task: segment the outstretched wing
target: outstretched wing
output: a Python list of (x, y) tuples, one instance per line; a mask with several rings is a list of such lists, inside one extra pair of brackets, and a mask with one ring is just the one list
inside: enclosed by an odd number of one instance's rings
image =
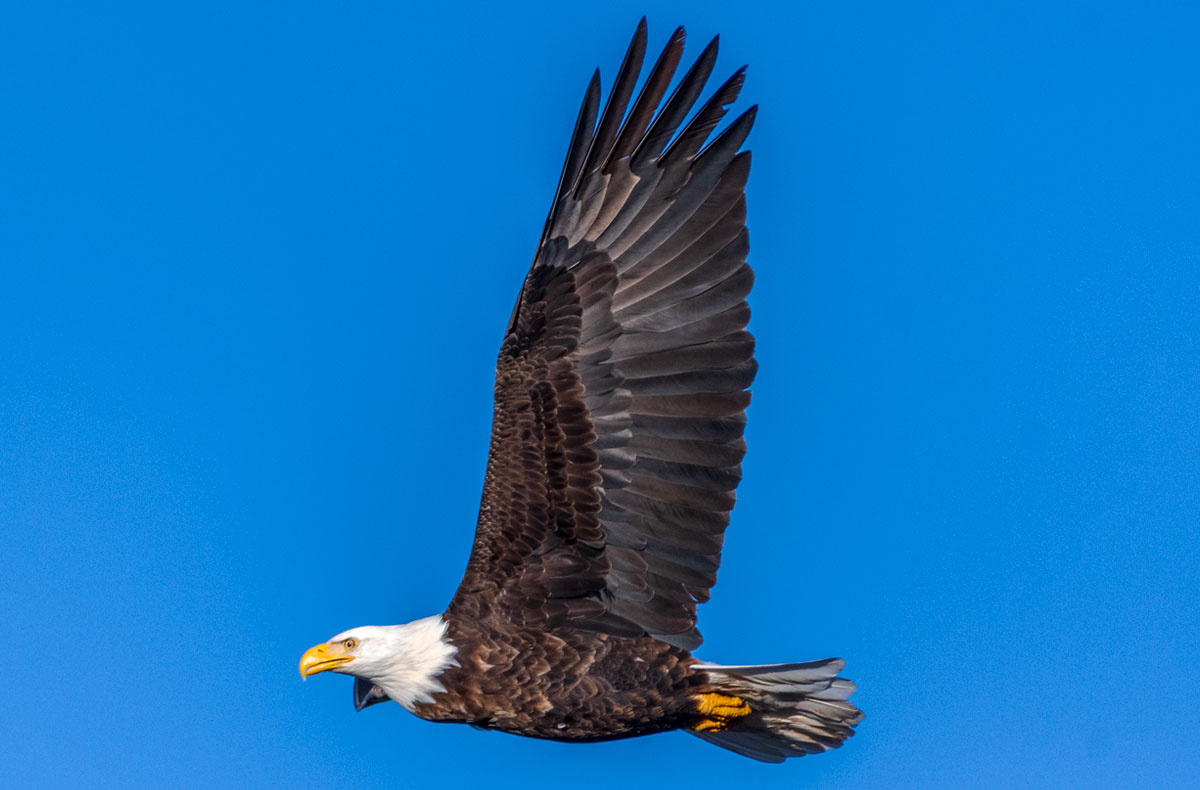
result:
[(646, 47), (645, 19), (641, 20), (602, 114), (598, 71), (587, 88), (550, 215), (502, 343), (497, 363), (493, 430), (476, 536), (466, 572), (449, 610), (459, 615), (551, 628), (565, 624), (628, 636), (648, 634), (690, 650), (701, 643), (695, 611), (715, 583), (723, 539), (742, 470), (744, 413), (756, 367), (745, 299), (751, 287), (744, 191), (750, 164), (749, 152), (738, 152), (754, 121), (753, 106), (708, 142), (742, 85), (744, 68), (733, 75), (693, 114), (692, 110), (717, 58), (717, 40), (709, 44), (664, 104), (662, 100), (683, 54), (684, 30), (676, 30), (630, 106)]

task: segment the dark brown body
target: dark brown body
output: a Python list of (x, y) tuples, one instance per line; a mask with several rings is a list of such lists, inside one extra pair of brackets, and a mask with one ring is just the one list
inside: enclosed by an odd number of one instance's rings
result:
[(416, 705), (413, 712), (430, 721), (457, 722), (526, 736), (558, 740), (579, 741), (623, 738), (685, 727), (697, 721), (694, 696), (704, 690), (705, 674), (691, 669), (696, 662), (688, 652), (649, 637), (620, 637), (568, 628), (548, 631), (517, 627), (483, 629), (470, 621), (447, 615), (447, 638), (458, 647), (457, 663), (439, 677), (447, 691), (434, 694), (434, 703)]

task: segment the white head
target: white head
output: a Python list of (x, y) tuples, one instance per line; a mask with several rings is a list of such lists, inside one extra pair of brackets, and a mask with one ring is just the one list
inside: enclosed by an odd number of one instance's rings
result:
[(305, 652), (300, 663), (301, 676), (306, 677), (326, 671), (333, 671), (366, 679), (381, 687), (392, 699), (410, 711), (416, 703), (432, 702), (432, 693), (446, 691), (438, 677), (449, 667), (458, 665), (454, 658), (457, 650), (446, 638), (446, 625), (440, 614), (406, 624), (387, 626), (363, 626), (340, 633), (325, 643), (317, 645)]

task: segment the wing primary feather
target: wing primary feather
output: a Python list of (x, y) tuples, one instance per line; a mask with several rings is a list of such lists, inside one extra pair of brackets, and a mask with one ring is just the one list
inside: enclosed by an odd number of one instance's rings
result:
[(759, 105), (752, 105), (719, 134), (716, 138), (699, 153), (696, 160), (703, 161), (713, 156), (719, 162), (724, 165), (733, 159), (748, 135), (755, 121)]
[(589, 82), (575, 124), (553, 202), (537, 248), (541, 249), (558, 217), (561, 203), (569, 192), (576, 179), (592, 140), (598, 110), (600, 93), (600, 71), (597, 67)]
[(642, 67), (647, 44), (647, 29), (645, 17), (639, 22), (611, 90), (596, 133), (591, 141), (586, 159), (578, 174), (572, 191), (577, 197), (592, 173), (607, 161), (613, 143), (616, 138)]
[(697, 153), (726, 113), (726, 107), (737, 99), (745, 78), (746, 67), (742, 66), (723, 84), (717, 90), (688, 123), (664, 153), (662, 157), (662, 168), (667, 169), (679, 156), (689, 160)]
[(635, 104), (622, 128), (617, 142), (605, 166), (606, 173), (610, 171), (617, 160), (630, 155), (650, 125), (682, 57), (686, 38), (685, 27), (679, 26), (672, 34), (646, 80)]
[(639, 171), (647, 159), (657, 159), (695, 102), (712, 72), (719, 49), (719, 36), (716, 36), (706, 47), (672, 93), (662, 111), (631, 156), (632, 167), (635, 172)]

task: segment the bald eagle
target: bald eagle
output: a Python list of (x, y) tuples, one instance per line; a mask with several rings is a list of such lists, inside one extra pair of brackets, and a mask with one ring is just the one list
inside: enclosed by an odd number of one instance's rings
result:
[(306, 651), (299, 665), (303, 677), (329, 671), (355, 676), (354, 699), (357, 709), (390, 699), (422, 718), (562, 741), (599, 741), (680, 729), (750, 758), (771, 762), (839, 747), (863, 716), (848, 700), (855, 686), (839, 676), (843, 661), (731, 666), (702, 663), (691, 654), (701, 643), (696, 611), (714, 585), (745, 448), (742, 429), (756, 367), (746, 299), (751, 287), (744, 193), (751, 153), (740, 150), (756, 116), (753, 106), (713, 137), (744, 81), (743, 67), (694, 110), (717, 56), (717, 39), (710, 43), (663, 102), (684, 50), (684, 29), (676, 29), (633, 98), (647, 44), (645, 19), (639, 24), (602, 112), (598, 70), (586, 90), (548, 218), (503, 337), (495, 374), (493, 427), (475, 539), (462, 582), (444, 613), (406, 624), (356, 627)]

